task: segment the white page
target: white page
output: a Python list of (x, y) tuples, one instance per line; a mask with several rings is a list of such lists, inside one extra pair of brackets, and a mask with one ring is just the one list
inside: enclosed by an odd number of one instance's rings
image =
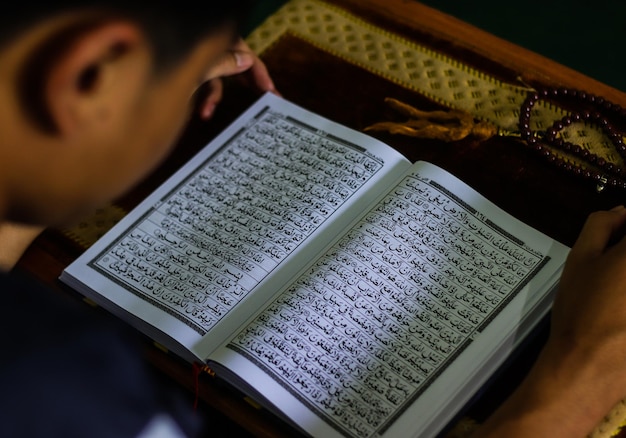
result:
[(314, 436), (327, 436), (331, 429), (353, 437), (396, 436), (431, 436), (455, 414), (506, 357), (532, 325), (525, 318), (534, 324), (550, 308), (550, 294), (558, 280), (568, 248), (516, 220), (446, 172), (422, 162), (365, 218), (324, 257), (275, 300), (210, 359), (241, 377), (294, 422)]
[(64, 271), (61, 279), (188, 360), (204, 358), (250, 314), (260, 307), (331, 238), (350, 221), (354, 214), (375, 198), (411, 163), (391, 148), (372, 138), (322, 118), (271, 94), (266, 94), (237, 120)]

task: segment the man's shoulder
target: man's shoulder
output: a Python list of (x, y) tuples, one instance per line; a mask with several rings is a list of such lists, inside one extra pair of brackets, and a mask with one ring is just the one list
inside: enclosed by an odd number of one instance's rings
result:
[(137, 332), (100, 309), (89, 306), (17, 274), (1, 274), (0, 279), (0, 296), (4, 297), (0, 310), (0, 388), (0, 436), (136, 436), (159, 414), (165, 413), (179, 419), (186, 429), (196, 427), (190, 412), (172, 410), (173, 398), (180, 397), (175, 389), (163, 384), (141, 355), (142, 344)]

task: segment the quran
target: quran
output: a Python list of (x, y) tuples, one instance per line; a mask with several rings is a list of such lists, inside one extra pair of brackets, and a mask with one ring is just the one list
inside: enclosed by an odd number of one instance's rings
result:
[(514, 351), (549, 310), (569, 248), (517, 220), (445, 170), (423, 161), (413, 163), (377, 139), (333, 122), (272, 94), (264, 95), (62, 272), (60, 279), (188, 362), (205, 364), (220, 377), (307, 435), (323, 437), (423, 437), (436, 435), (454, 418)]

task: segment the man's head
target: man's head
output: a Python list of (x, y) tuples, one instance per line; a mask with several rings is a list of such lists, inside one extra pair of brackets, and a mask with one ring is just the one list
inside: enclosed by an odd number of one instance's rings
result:
[(0, 37), (0, 124), (3, 132), (0, 138), (0, 218), (49, 224), (61, 223), (119, 195), (139, 180), (166, 155), (187, 119), (190, 99), (198, 85), (218, 74), (214, 66), (223, 61), (235, 39), (240, 12), (246, 2), (232, 0), (198, 9), (185, 2), (139, 2), (112, 0), (108, 1), (54, 2), (34, 9), (32, 4), (5, 14)]

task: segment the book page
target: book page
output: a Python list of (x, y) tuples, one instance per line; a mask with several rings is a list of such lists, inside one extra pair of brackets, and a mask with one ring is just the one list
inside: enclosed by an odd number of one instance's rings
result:
[[(268, 93), (183, 168), (133, 211), (109, 233), (64, 271), (61, 279), (116, 313), (131, 312), (126, 318), (171, 350), (175, 342), (202, 359), (223, 340), (224, 335), (215, 331), (230, 333), (264, 303), (331, 238), (373, 197), (378, 196), (410, 163), (398, 153), (372, 138), (340, 126)], [(244, 312), (244, 316), (228, 317), (235, 312)], [(251, 293), (267, 282), (262, 292)], [(178, 354), (186, 355), (182, 347)]]
[(228, 368), (243, 380), (254, 383), (254, 390), (312, 435), (327, 436), (334, 430), (345, 436), (358, 437), (435, 435), (443, 417), (451, 417), (496, 368), (532, 326), (526, 319), (536, 322), (548, 310), (550, 295), (564, 263), (568, 248), (517, 221), (461, 182), (440, 169), (422, 162), (322, 257), (228, 343), (213, 359), (219, 369)]

